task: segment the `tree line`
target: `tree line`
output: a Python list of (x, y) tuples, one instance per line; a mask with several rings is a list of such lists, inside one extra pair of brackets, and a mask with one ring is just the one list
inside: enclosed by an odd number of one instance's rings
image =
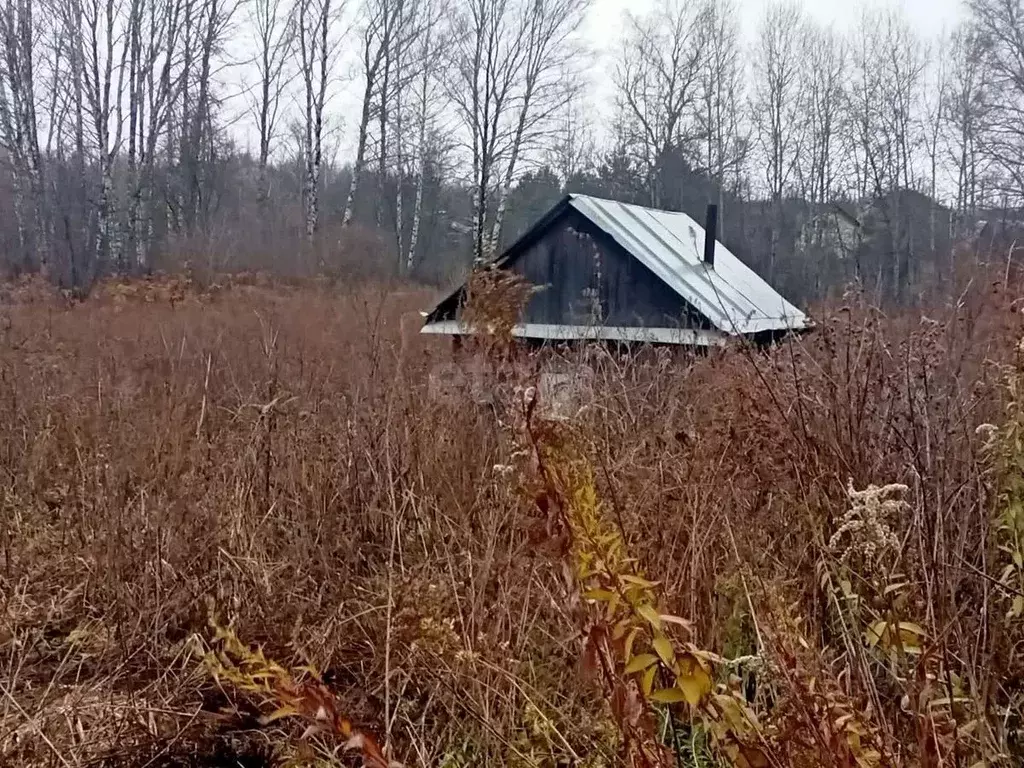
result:
[[(176, 267), (186, 260), (216, 269), (259, 268), (294, 274), (401, 274), (442, 281), (500, 249), (568, 190), (691, 213), (698, 221), (707, 202), (720, 204), (719, 239), (796, 300), (819, 299), (856, 281), (888, 300), (906, 303), (949, 280), (965, 247), (1012, 248), (1024, 194), (1024, 0), (967, 0), (963, 22), (948, 34), (924, 39), (896, 9), (866, 8), (852, 29), (841, 31), (817, 23), (793, 0), (773, 0), (758, 21), (752, 42), (742, 38), (737, 0), (658, 0), (649, 11), (623, 15), (608, 68), (602, 67), (583, 32), (589, 0), (0, 0), (0, 261), (7, 272), (42, 270), (60, 284), (86, 288), (100, 275)], [(613, 102), (596, 109), (595, 94), (608, 92)]]

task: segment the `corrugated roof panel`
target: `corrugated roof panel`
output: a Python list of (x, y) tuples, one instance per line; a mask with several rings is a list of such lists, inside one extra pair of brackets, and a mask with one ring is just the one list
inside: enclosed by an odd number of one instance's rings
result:
[(744, 334), (772, 330), (802, 329), (809, 324), (806, 315), (787, 301), (765, 281), (720, 243), (716, 243), (714, 268), (706, 266), (702, 260), (704, 229), (684, 213), (663, 211), (581, 195), (570, 195), (570, 204), (598, 226), (706, 317), (718, 328), (729, 333)]

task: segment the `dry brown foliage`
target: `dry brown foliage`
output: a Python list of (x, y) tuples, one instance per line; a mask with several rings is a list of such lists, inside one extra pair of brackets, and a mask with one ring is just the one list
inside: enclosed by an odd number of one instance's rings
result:
[[(243, 643), (298, 681), (308, 667), (352, 728), (407, 766), (619, 766), (622, 702), (583, 674), (592, 628), (555, 519), (539, 507), (508, 407), (431, 400), (427, 373), (451, 357), (446, 345), (408, 336), (408, 318), (434, 298), (420, 291), (275, 284), (254, 277), (213, 284), (193, 277), (108, 286), (86, 301), (47, 297), (38, 286), (6, 288), (0, 318), (0, 764), (13, 766), (354, 764), (360, 760), (290, 716), (270, 721), (260, 695), (215, 680), (199, 649), (212, 641), (204, 602), (209, 596)], [(738, 348), (697, 356), (666, 349), (620, 355), (595, 347), (562, 355), (594, 371), (594, 396), (571, 422), (604, 532), (610, 524), (631, 558), (630, 574), (657, 584), (658, 611), (685, 621), (684, 647), (712, 659), (713, 690), (698, 686), (700, 708), (667, 693), (650, 705), (648, 731), (679, 765), (729, 765), (730, 756), (701, 708), (709, 695), (740, 695), (755, 716), (758, 751), (771, 766), (968, 766), (1020, 764), (1024, 557), (1019, 341), (1024, 330), (1016, 293), (977, 282), (955, 302), (914, 316), (887, 317), (855, 299), (820, 313), (817, 333), (767, 351)], [(892, 484), (907, 487), (888, 508), (849, 493)], [(539, 353), (521, 353), (522, 387), (532, 386)]]

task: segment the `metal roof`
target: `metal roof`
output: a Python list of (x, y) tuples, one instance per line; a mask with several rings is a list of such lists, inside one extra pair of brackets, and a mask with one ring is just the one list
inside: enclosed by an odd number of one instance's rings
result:
[[(578, 194), (569, 194), (536, 223), (530, 230), (493, 262), (496, 267), (506, 266), (570, 207), (582, 214), (627, 252), (642, 263), (710, 322), (715, 329), (725, 335), (744, 335), (767, 331), (803, 330), (812, 325), (806, 315), (786, 300), (720, 242), (716, 242), (714, 265), (709, 267), (702, 259), (705, 230), (686, 214), (649, 208)], [(438, 315), (461, 294), (459, 287), (428, 314), (422, 333), (453, 333), (468, 332)], [(549, 333), (541, 338), (562, 338), (565, 332), (562, 326), (543, 326)], [(709, 343), (710, 339), (690, 340), (674, 335), (672, 343)], [(520, 335), (535, 335), (542, 326), (521, 326)], [(619, 338), (613, 329), (606, 329), (605, 335), (597, 338)]]
[(717, 241), (713, 268), (702, 261), (704, 229), (685, 213), (659, 210), (582, 195), (571, 194), (568, 199), (569, 204), (594, 223), (721, 330), (732, 335), (750, 334), (763, 331), (804, 329), (809, 325), (807, 316), (784, 298), (723, 245)]

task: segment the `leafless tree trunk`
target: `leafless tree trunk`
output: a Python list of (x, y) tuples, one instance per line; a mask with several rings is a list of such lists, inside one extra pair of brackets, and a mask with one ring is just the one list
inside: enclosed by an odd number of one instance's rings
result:
[(987, 90), (989, 80), (986, 52), (975, 30), (965, 25), (958, 29), (951, 38), (948, 59), (950, 68), (944, 84), (942, 117), (944, 125), (944, 143), (948, 160), (951, 164), (956, 182), (954, 207), (953, 238), (964, 238), (977, 213), (981, 178), (984, 173), (982, 150), (983, 133), (988, 121)]
[(268, 179), (268, 163), (276, 132), (282, 94), (287, 83), (285, 68), (291, 54), (291, 48), (294, 43), (294, 31), (293, 17), (284, 13), (283, 0), (252, 0), (250, 19), (256, 48), (255, 63), (258, 78), (255, 96), (251, 98), (250, 108), (256, 122), (259, 139), (258, 162), (258, 198), (260, 210), (265, 213), (269, 196)]
[(223, 42), (227, 27), (237, 7), (234, 0), (201, 0), (198, 34), (195, 39), (198, 46), (198, 66), (195, 101), (183, 125), (188, 131), (188, 147), (186, 155), (187, 191), (184, 225), (189, 234), (207, 223), (208, 207), (210, 201), (207, 174), (210, 170), (208, 160), (211, 156), (215, 139), (213, 115), (212, 72), (215, 54)]
[(506, 117), (513, 91), (521, 70), (523, 54), (521, 40), (509, 21), (510, 11), (506, 0), (471, 0), (456, 21), (456, 28), (461, 32), (454, 43), (453, 76), (449, 85), (449, 95), (461, 114), (469, 132), (472, 163), (472, 229), (474, 262), (480, 263), (489, 256), (489, 242), (485, 236), (487, 209), (493, 183), (494, 168), (500, 151), (498, 138), (499, 128)]
[(562, 110), (573, 96), (573, 82), (568, 71), (568, 56), (571, 52), (570, 39), (582, 22), (589, 0), (542, 0), (526, 4), (521, 11), (526, 17), (520, 24), (521, 45), (524, 49), (521, 93), (516, 105), (517, 114), (503, 179), (498, 192), (497, 205), (490, 236), (490, 251), (495, 254), (500, 246), (501, 233), (509, 194), (525, 144), (529, 142), (536, 127)]
[(903, 299), (916, 267), (913, 257), (905, 203), (906, 194), (915, 181), (914, 148), (918, 141), (917, 126), (914, 117), (918, 108), (925, 60), (921, 45), (903, 18), (892, 12), (866, 12), (857, 33), (852, 54), (853, 74), (849, 98), (858, 183), (862, 197), (872, 196), (872, 204), (881, 215), (888, 228), (888, 253), (882, 255), (876, 270), (878, 288), (897, 301)]
[[(403, 127), (404, 87), (397, 87), (394, 96), (395, 128), (395, 223), (396, 249), (399, 270), (403, 267), (402, 256), (404, 250), (403, 213), (403, 195), (405, 172), (403, 146)], [(397, 50), (395, 57), (394, 73), (397, 81), (401, 82), (404, 76), (406, 63), (405, 58), (406, 50)], [(382, 158), (386, 147), (382, 140)], [(381, 179), (385, 178), (382, 172)]]
[(562, 111), (555, 129), (554, 141), (548, 155), (548, 161), (555, 171), (564, 185), (569, 185), (571, 181), (591, 165), (595, 149), (595, 142), (582, 105), (584, 95), (569, 102)]
[(93, 133), (100, 184), (97, 212), (98, 229), (97, 262), (105, 267), (121, 267), (121, 243), (118, 210), (113, 177), (115, 159), (119, 153), (123, 126), (119, 118), (124, 92), (124, 59), (127, 55), (128, 46), (124, 46), (123, 56), (119, 57), (114, 51), (120, 36), (118, 24), (122, 6), (112, 0), (86, 0), (83, 5), (84, 41), (85, 46), (83, 76), (86, 108)]
[(814, 295), (821, 296), (828, 283), (846, 278), (836, 260), (847, 255), (847, 246), (834, 236), (827, 245), (826, 238), (838, 234), (831, 224), (834, 212), (832, 205), (839, 191), (838, 181), (841, 164), (841, 129), (846, 100), (846, 80), (848, 72), (844, 41), (832, 30), (807, 23), (801, 35), (801, 106), (804, 116), (804, 139), (796, 170), (799, 188), (810, 213), (810, 220), (804, 232), (804, 258), (812, 260), (810, 267), (814, 274)]
[(323, 157), (323, 135), (324, 113), (329, 75), (328, 70), (334, 46), (331, 36), (331, 29), (333, 17), (331, 0), (299, 0), (297, 11), (298, 38), (304, 98), (304, 176), (303, 197), (305, 213), (305, 229), (307, 240), (314, 241), (319, 228), (319, 207), (320, 181)]
[[(59, 40), (64, 53), (64, 69), (55, 64), (52, 74), (55, 99), (59, 95), (62, 102), (62, 119), (55, 129), (56, 161), (68, 166), (76, 180), (74, 195), (68, 195), (65, 203), (59, 210), (54, 208), (55, 221), (59, 220), (63, 234), (62, 245), (67, 254), (67, 276), (76, 288), (87, 287), (95, 276), (96, 239), (91, 227), (90, 181), (86, 165), (86, 103), (84, 90), (85, 58), (85, 41), (83, 27), (83, 9), (81, 0), (56, 0), (50, 7), (52, 35)], [(70, 146), (64, 131), (69, 120), (72, 132)], [(56, 180), (52, 180), (47, 193), (56, 193)]]
[(45, 270), (49, 251), (48, 224), (44, 207), (45, 188), (42, 158), (39, 146), (35, 106), (36, 90), (34, 57), (37, 53), (36, 31), (31, 0), (6, 0), (5, 6), (0, 6), (0, 40), (3, 50), (3, 58), (0, 62), (0, 146), (8, 152), (11, 165), (19, 239), (22, 250), (22, 261), (25, 266), (40, 266)]
[(945, 101), (943, 96), (946, 90), (945, 82), (947, 75), (945, 41), (940, 40), (938, 49), (933, 56), (928, 80), (922, 94), (920, 106), (920, 125), (917, 129), (927, 164), (927, 179), (929, 198), (929, 256), (936, 267), (945, 266), (937, 264), (937, 234), (938, 184), (940, 143), (944, 120)]
[[(175, 74), (174, 63), (179, 54), (180, 33), (179, 24), (185, 5), (193, 0), (159, 0), (147, 3), (147, 37), (144, 71), (144, 100), (140, 97), (140, 112), (145, 112), (145, 119), (140, 118), (140, 156), (140, 168), (131, 204), (135, 211), (136, 261), (139, 268), (146, 268), (151, 262), (153, 231), (152, 225), (155, 170), (159, 141), (170, 128), (173, 108), (183, 86), (186, 73)], [(174, 143), (168, 138), (168, 146)]]
[[(438, 116), (445, 106), (442, 87), (439, 82), (439, 74), (443, 77), (443, 59), (450, 36), (441, 21), (452, 11), (445, 0), (427, 0), (418, 5), (417, 26), (420, 32), (413, 43), (411, 57), (414, 65), (403, 82), (407, 84), (416, 134), (415, 143), (408, 152), (415, 165), (415, 187), (409, 239), (404, 260), (406, 274), (411, 274), (415, 266), (416, 252), (419, 241), (428, 159), (428, 140), (438, 121)], [(399, 142), (404, 139), (399, 130)]]
[(567, 64), (574, 50), (570, 42), (587, 8), (587, 0), (472, 0), (457, 18), (458, 35), (452, 48), (452, 70), (447, 90), (465, 127), (472, 159), (473, 220), (472, 225), (474, 259), (479, 262), (490, 257), (500, 238), (507, 193), (523, 155), (552, 124), (554, 116), (570, 94), (575, 79)]
[(753, 62), (755, 82), (752, 109), (757, 140), (765, 165), (765, 180), (772, 207), (771, 233), (768, 258), (768, 280), (774, 279), (782, 216), (782, 199), (794, 179), (804, 137), (803, 111), (801, 102), (800, 77), (802, 14), (798, 5), (784, 0), (769, 5), (761, 24)]
[(636, 159), (643, 169), (652, 207), (662, 207), (664, 184), (660, 170), (671, 153), (676, 152), (689, 157), (699, 157), (700, 128), (697, 122), (701, 77), (707, 55), (706, 18), (709, 7), (694, 0), (661, 0), (654, 10), (645, 16), (627, 15), (625, 37), (615, 75), (617, 101), (623, 120), (624, 139), (637, 155)]
[[(418, 101), (416, 110), (417, 138), (414, 151), (417, 157), (417, 166), (411, 228), (408, 246), (404, 261), (405, 273), (411, 274), (415, 266), (416, 249), (418, 242), (426, 172), (426, 160), (425, 147), (429, 118), (429, 106), (431, 75), (429, 67), (433, 29), (433, 25), (426, 27), (424, 38), (424, 52), (428, 54), (421, 60), (416, 97)], [(402, 218), (401, 213), (402, 190), (399, 184), (398, 198), (399, 212), (397, 218), (400, 232)], [(400, 258), (402, 252), (399, 246)]]
[(804, 64), (801, 74), (803, 108), (806, 114), (805, 150), (802, 154), (803, 160), (798, 167), (803, 193), (812, 205), (823, 206), (828, 203), (835, 192), (839, 162), (837, 156), (840, 150), (839, 136), (846, 97), (846, 81), (848, 74), (846, 49), (842, 40), (832, 30), (808, 26), (803, 33), (801, 50)]
[[(361, 46), (361, 63), (363, 87), (357, 137), (356, 157), (352, 167), (352, 176), (341, 224), (346, 227), (351, 224), (354, 214), (354, 207), (365, 167), (371, 117), (374, 111), (374, 98), (377, 97), (377, 115), (380, 122), (380, 173), (384, 173), (386, 158), (388, 103), (390, 95), (390, 70), (395, 52), (402, 47), (395, 43), (400, 34), (401, 21), (405, 12), (406, 0), (364, 0), (361, 10), (362, 25)], [(378, 217), (381, 210), (376, 207)]]
[(970, 0), (969, 5), (978, 33), (978, 41), (983, 45), (987, 97), (983, 100), (987, 108), (981, 148), (984, 154), (1001, 172), (1000, 189), (1017, 205), (1024, 199), (1024, 6), (1020, 0)]
[(729, 178), (735, 178), (739, 173), (745, 160), (748, 142), (742, 125), (741, 104), (743, 89), (739, 40), (738, 11), (733, 0), (710, 0), (703, 20), (706, 28), (707, 52), (701, 68), (700, 81), (700, 129), (704, 144), (703, 160), (704, 170), (710, 177), (719, 208), (718, 229), (715, 237), (724, 237), (726, 217), (724, 206), (724, 194)]

